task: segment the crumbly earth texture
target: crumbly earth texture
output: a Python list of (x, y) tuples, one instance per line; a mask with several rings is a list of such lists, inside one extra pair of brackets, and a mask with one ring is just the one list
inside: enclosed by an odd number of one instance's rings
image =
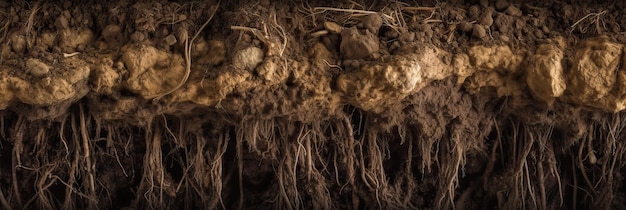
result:
[(272, 209), (483, 209), (487, 206), (506, 209), (624, 209), (626, 201), (624, 178), (626, 170), (626, 12), (626, 1), (514, 1), (510, 0), (438, 1), (258, 1), (52, 1), (0, 1), (0, 207), (10, 209), (217, 209), (249, 208)]

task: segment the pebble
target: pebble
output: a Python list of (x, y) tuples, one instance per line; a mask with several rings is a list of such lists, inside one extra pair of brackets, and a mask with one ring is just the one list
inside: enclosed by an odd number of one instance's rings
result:
[(522, 11), (520, 9), (513, 5), (510, 6), (506, 9), (505, 14), (518, 17), (523, 15)]
[(506, 1), (508, 0), (497, 0), (494, 5), (496, 10), (501, 12), (505, 10), (506, 10), (509, 5), (510, 4)]
[(334, 22), (329, 21), (325, 21), (327, 22), (324, 22), (324, 26), (326, 30), (332, 33), (336, 34), (340, 34), (343, 29), (343, 27), (338, 24)]
[(479, 21), (482, 25), (489, 27), (493, 24), (494, 21), (492, 16), (492, 12), (489, 10), (487, 10), (481, 17)]
[(473, 27), (473, 25), (471, 23), (467, 22), (461, 22), (459, 25), (459, 30), (460, 30), (464, 32), (468, 32), (472, 31)]
[(364, 27), (374, 34), (378, 34), (379, 29), (380, 29), (383, 23), (382, 17), (377, 13), (373, 14), (371, 14), (366, 16), (361, 19), (361, 23), (362, 22)]
[(177, 43), (177, 41), (176, 37), (172, 34), (171, 34), (167, 36), (166, 36), (164, 40), (167, 45), (170, 46), (171, 46)]
[(32, 59), (28, 59), (25, 64), (27, 72), (36, 77), (40, 77), (46, 75), (49, 71), (51, 67), (37, 59), (31, 58)]
[(478, 24), (474, 24), (473, 27), (472, 34), (473, 36), (481, 39), (485, 37), (486, 37), (487, 34), (485, 28), (482, 26)]

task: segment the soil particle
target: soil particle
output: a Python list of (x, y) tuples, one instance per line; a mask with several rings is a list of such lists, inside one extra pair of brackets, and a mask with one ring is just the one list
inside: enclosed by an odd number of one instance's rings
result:
[(494, 21), (492, 15), (493, 14), (491, 10), (489, 9), (485, 9), (484, 13), (481, 16), (479, 20), (479, 23), (487, 27), (490, 27), (492, 25)]
[(27, 72), (36, 77), (41, 77), (47, 74), (49, 71), (51, 67), (37, 59), (31, 58), (26, 61), (26, 66)]
[(114, 43), (119, 41), (122, 37), (122, 29), (119, 25), (111, 24), (105, 27), (102, 32), (102, 36), (106, 42), (107, 41), (109, 43)]
[(476, 5), (473, 5), (469, 7), (469, 17), (472, 19), (477, 19), (479, 17), (480, 13), (480, 7)]
[(67, 18), (63, 15), (61, 15), (56, 19), (55, 24), (56, 28), (60, 30), (64, 29), (68, 29), (69, 27), (69, 22)]
[(472, 24), (469, 22), (464, 21), (460, 23), (458, 28), (459, 28), (460, 31), (467, 32), (471, 32), (473, 28), (473, 24)]
[(498, 0), (496, 1), (494, 6), (497, 11), (501, 12), (507, 9), (508, 6), (509, 8), (509, 2), (506, 0)]
[(354, 27), (350, 28), (344, 29), (341, 34), (341, 39), (340, 50), (345, 59), (362, 59), (367, 58), (373, 53), (378, 51), (379, 49), (378, 37), (366, 30), (364, 34), (359, 33), (359, 30)]
[(15, 33), (11, 35), (10, 39), (11, 43), (11, 47), (13, 50), (15, 52), (19, 54), (24, 52), (26, 45), (26, 41), (24, 37)]
[(323, 23), (325, 24), (324, 25), (325, 29), (332, 33), (336, 34), (340, 34), (343, 29), (343, 27), (336, 23), (331, 21), (327, 21)]
[(487, 33), (485, 29), (482, 25), (476, 24), (474, 24), (472, 30), (472, 36), (473, 36), (477, 38), (482, 39), (486, 37), (487, 35)]
[(257, 47), (249, 47), (242, 50), (237, 51), (233, 57), (233, 64), (236, 68), (249, 70), (251, 71), (255, 69), (264, 59), (265, 56), (263, 50)]
[(513, 5), (509, 6), (506, 10), (505, 13), (508, 15), (519, 17), (522, 16), (522, 11), (520, 9)]
[(373, 34), (377, 34), (383, 23), (382, 17), (377, 13), (373, 14), (371, 14), (366, 16), (361, 19), (361, 23), (362, 23), (364, 28), (365, 28)]
[(164, 38), (164, 42), (169, 46), (171, 46), (177, 43), (176, 37), (172, 34), (169, 35)]

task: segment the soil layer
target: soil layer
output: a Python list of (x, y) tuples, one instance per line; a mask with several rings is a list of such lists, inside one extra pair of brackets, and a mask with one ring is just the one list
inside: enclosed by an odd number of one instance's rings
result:
[(626, 189), (623, 182), (626, 158), (626, 1), (521, 1), (501, 0), (459, 1), (316, 1), (240, 1), (189, 2), (149, 1), (132, 2), (68, 1), (52, 2), (0, 1), (0, 160), (0, 206), (7, 209), (162, 209), (258, 208), (263, 209), (482, 209), (486, 208), (525, 209), (626, 209)]

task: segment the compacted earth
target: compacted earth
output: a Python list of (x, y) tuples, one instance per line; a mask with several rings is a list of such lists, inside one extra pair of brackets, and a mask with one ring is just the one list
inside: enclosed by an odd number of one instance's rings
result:
[(110, 1), (0, 1), (0, 207), (10, 209), (384, 209), (626, 209), (624, 178), (626, 170), (626, 56), (626, 1), (515, 1), (511, 0), (389, 1), (363, 0), (337, 1)]

